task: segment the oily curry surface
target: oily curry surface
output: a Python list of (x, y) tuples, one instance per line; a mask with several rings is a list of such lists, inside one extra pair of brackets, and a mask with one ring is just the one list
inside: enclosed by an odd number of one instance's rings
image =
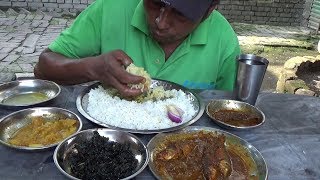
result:
[(230, 125), (239, 126), (237, 127), (253, 126), (258, 124), (261, 123), (262, 119), (257, 115), (253, 113), (246, 111), (237, 110), (227, 109), (222, 109), (218, 111), (209, 110), (209, 112), (213, 118), (214, 117), (217, 120), (228, 124)]
[(252, 169), (256, 169), (254, 162), (248, 153), (239, 146), (237, 145), (225, 145), (226, 137), (223, 135), (218, 135), (214, 133), (203, 132), (202, 131), (195, 133), (181, 134), (170, 136), (157, 147), (152, 157), (155, 165), (155, 169), (161, 177), (161, 179), (175, 179), (179, 180), (194, 179), (224, 180), (225, 179), (237, 179), (241, 180), (252, 179), (258, 179), (256, 175), (251, 175)]
[(47, 95), (46, 95), (42, 93), (36, 92), (32, 92), (34, 93), (17, 94), (9, 97), (1, 102), (2, 104), (7, 105), (21, 106), (25, 105), (29, 105), (38, 103), (43, 102), (50, 99), (49, 98)]
[(13, 136), (13, 137), (8, 140), (8, 143), (18, 146), (35, 147), (40, 147), (45, 146), (56, 143), (64, 139), (74, 133), (77, 129), (77, 124), (76, 126), (77, 121), (73, 119), (66, 119), (54, 120), (50, 121), (40, 116), (38, 117), (33, 117), (31, 123), (19, 129)]

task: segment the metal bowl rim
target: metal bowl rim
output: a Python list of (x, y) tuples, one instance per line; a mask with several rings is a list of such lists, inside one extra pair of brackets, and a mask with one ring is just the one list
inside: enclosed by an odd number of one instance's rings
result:
[[(265, 167), (266, 174), (265, 175), (265, 179), (263, 180), (267, 180), (268, 178), (268, 172), (269, 174), (268, 166), (265, 159), (264, 158), (261, 153), (257, 148), (247, 141), (240, 137), (236, 135), (229, 132), (223, 130), (210, 127), (202, 126), (189, 126), (185, 128), (177, 131), (171, 132), (166, 132), (160, 133), (151, 138), (147, 145), (148, 150), (150, 154), (149, 168), (152, 173), (156, 178), (160, 180), (160, 179), (156, 173), (157, 172), (154, 172), (150, 165), (150, 163), (153, 163), (151, 155), (152, 152), (150, 148), (151, 144), (155, 139), (160, 138), (158, 137), (165, 134), (168, 135), (172, 135), (182, 133), (189, 133), (203, 131), (212, 132), (216, 132), (216, 133), (228, 135), (228, 136), (233, 137), (243, 142), (247, 145), (250, 145), (254, 152), (261, 158), (263, 163)], [(254, 159), (253, 159), (254, 161), (256, 160)]]
[[(229, 128), (234, 129), (239, 129), (237, 130), (246, 129), (250, 129), (258, 127), (265, 123), (265, 114), (257, 107), (245, 102), (235, 100), (225, 99), (211, 99), (206, 106), (206, 113), (210, 118), (213, 121), (219, 125), (222, 125)], [(211, 103), (216, 102), (225, 102), (228, 101), (235, 102), (239, 104), (243, 104), (246, 105), (255, 110), (262, 116), (262, 121), (258, 124), (251, 126), (235, 126), (230, 124), (224, 123), (226, 122), (219, 121), (212, 117), (208, 109)]]
[(25, 79), (23, 80), (18, 80), (2, 83), (0, 83), (0, 87), (6, 85), (13, 84), (19, 82), (17, 83), (28, 81), (41, 81), (46, 83), (51, 84), (58, 88), (58, 92), (52, 97), (47, 100), (41, 102), (25, 105), (10, 105), (2, 104), (0, 101), (0, 107), (15, 108), (25, 108), (34, 106), (46, 103), (56, 98), (61, 92), (61, 87), (56, 83), (52, 81), (39, 79)]
[(157, 79), (151, 79), (153, 80), (163, 82), (177, 86), (182, 90), (189, 93), (193, 95), (198, 102), (199, 106), (199, 109), (197, 114), (194, 118), (183, 124), (168, 128), (161, 129), (155, 130), (139, 130), (123, 128), (109, 125), (99, 121), (90, 116), (84, 109), (82, 106), (82, 98), (93, 88), (97, 87), (102, 83), (98, 82), (97, 82), (85, 88), (78, 96), (76, 100), (76, 105), (79, 112), (86, 118), (90, 121), (91, 121), (97, 124), (106, 128), (109, 128), (128, 132), (132, 133), (143, 134), (152, 134), (164, 132), (168, 132), (178, 130), (188, 126), (196, 122), (203, 114), (205, 110), (205, 105), (201, 97), (196, 93), (191, 90), (187, 89), (180, 85), (175, 83), (163, 80)]
[(132, 137), (136, 140), (143, 146), (144, 152), (145, 154), (146, 152), (146, 159), (144, 163), (138, 171), (131, 175), (125, 178), (124, 178), (120, 180), (125, 180), (130, 179), (136, 176), (142, 172), (145, 169), (149, 162), (150, 158), (150, 153), (146, 145), (142, 142), (140, 138), (139, 138), (135, 135), (129, 132), (114, 129), (104, 128), (94, 128), (92, 129), (88, 129), (80, 131), (65, 139), (61, 142), (58, 145), (55, 149), (53, 156), (53, 159), (56, 166), (59, 170), (61, 172), (68, 177), (75, 180), (81, 180), (67, 173), (60, 165), (58, 161), (57, 156), (58, 152), (62, 145), (66, 143), (69, 140), (79, 135), (80, 134), (89, 132), (100, 131), (116, 132), (120, 132), (130, 136), (131, 137)]
[[(69, 110), (63, 108), (55, 107), (35, 107), (33, 108), (23, 109), (9, 114), (4, 117), (0, 119), (0, 123), (6, 119), (12, 116), (20, 113), (26, 111), (30, 111), (38, 109), (55, 109), (64, 111), (69, 113), (75, 116), (77, 121), (79, 122), (79, 128), (77, 128), (76, 132), (72, 134), (79, 133), (77, 132), (81, 131), (83, 124), (81, 118), (75, 113)], [(33, 151), (34, 150), (42, 150), (51, 148), (56, 146), (62, 141), (46, 146), (38, 147), (34, 147), (18, 146), (12, 145), (0, 139), (0, 143), (8, 147), (21, 150)]]

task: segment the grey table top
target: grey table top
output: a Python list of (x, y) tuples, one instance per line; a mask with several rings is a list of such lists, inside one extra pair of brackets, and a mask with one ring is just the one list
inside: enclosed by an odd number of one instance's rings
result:
[[(261, 127), (255, 129), (243, 131), (227, 131), (239, 136), (250, 143), (258, 149), (265, 159), (268, 166), (269, 174), (269, 179), (279, 180), (294, 179), (300, 180), (305, 179), (320, 179), (320, 99), (315, 97), (300, 96), (287, 94), (283, 94), (261, 93), (258, 98), (256, 106), (260, 108), (265, 113), (266, 121)], [(11, 149), (4, 146), (0, 146), (0, 179), (66, 179), (62, 173), (55, 167), (52, 157), (54, 149), (38, 152), (28, 152)], [(75, 104), (76, 98), (83, 88), (80, 86), (64, 86), (58, 98), (48, 105), (69, 109), (82, 117), (83, 123), (83, 129), (96, 128), (98, 126), (85, 119), (77, 110)], [(219, 91), (205, 91), (199, 93), (203, 98), (206, 103), (211, 99), (230, 98), (230, 94)], [(221, 128), (209, 120), (208, 116), (205, 114), (193, 125), (202, 126), (206, 126), (220, 129)], [(148, 167), (135, 179), (154, 179)], [(13, 112), (13, 110), (0, 109), (0, 118)], [(152, 135), (137, 135), (146, 143), (154, 136)]]

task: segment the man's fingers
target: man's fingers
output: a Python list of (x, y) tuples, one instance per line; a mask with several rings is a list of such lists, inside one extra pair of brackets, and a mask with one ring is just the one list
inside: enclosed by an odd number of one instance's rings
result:
[(119, 59), (120, 62), (121, 60), (121, 64), (124, 65), (125, 69), (127, 67), (132, 63), (133, 63), (131, 60), (127, 59)]
[[(134, 75), (129, 73), (120, 65), (114, 64), (110, 70), (112, 75), (119, 81), (124, 84), (137, 84), (145, 82), (145, 78), (144, 78), (140, 76)], [(119, 63), (119, 62), (123, 65), (126, 63), (132, 63), (131, 59), (125, 59), (123, 58), (128, 56), (124, 54), (119, 55), (119, 52), (114, 58), (117, 60), (112, 63)]]
[(126, 53), (121, 50), (117, 50), (115, 53), (115, 56), (117, 60), (121, 62), (121, 64), (125, 66), (126, 67), (130, 65), (132, 62), (133, 64), (133, 61)]
[(122, 51), (121, 50), (117, 50), (112, 52), (106, 56), (105, 57), (105, 66), (104, 75), (105, 76), (101, 77), (106, 84), (110, 84), (111, 85), (118, 90), (121, 95), (127, 97), (140, 95), (142, 93), (140, 89), (132, 89), (127, 85), (130, 84), (136, 84), (143, 83), (145, 82), (145, 78), (140, 76), (134, 75), (126, 71), (125, 67), (131, 64), (132, 62), (131, 58)]
[(142, 93), (140, 89), (132, 89), (125, 84), (123, 84), (120, 82), (119, 82), (117, 78), (111, 76), (110, 78), (109, 76), (109, 82), (117, 89), (118, 89), (119, 92), (122, 96), (127, 97), (131, 97), (140, 95)]
[(116, 71), (113, 73), (115, 76), (121, 83), (126, 84), (136, 84), (143, 83), (145, 82), (145, 78), (144, 77), (131, 74), (124, 70), (125, 71)]

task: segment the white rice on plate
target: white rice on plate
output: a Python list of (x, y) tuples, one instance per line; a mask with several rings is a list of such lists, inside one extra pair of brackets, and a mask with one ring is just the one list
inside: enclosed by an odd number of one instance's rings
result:
[[(163, 129), (173, 127), (179, 125), (188, 121), (192, 119), (196, 112), (195, 108), (192, 104), (192, 100), (181, 90), (169, 90), (173, 97), (168, 99), (162, 100), (158, 100), (154, 102), (150, 100), (142, 103), (138, 103), (135, 101), (130, 101), (120, 98), (116, 96), (112, 97), (103, 87), (99, 86), (99, 87), (95, 89), (91, 89), (87, 96), (89, 96), (87, 110), (89, 115), (95, 119), (106, 124), (117, 127), (129, 129), (140, 130), (152, 130)], [(174, 104), (185, 112), (182, 116), (182, 123), (177, 123), (173, 122), (168, 118), (166, 105)]]

